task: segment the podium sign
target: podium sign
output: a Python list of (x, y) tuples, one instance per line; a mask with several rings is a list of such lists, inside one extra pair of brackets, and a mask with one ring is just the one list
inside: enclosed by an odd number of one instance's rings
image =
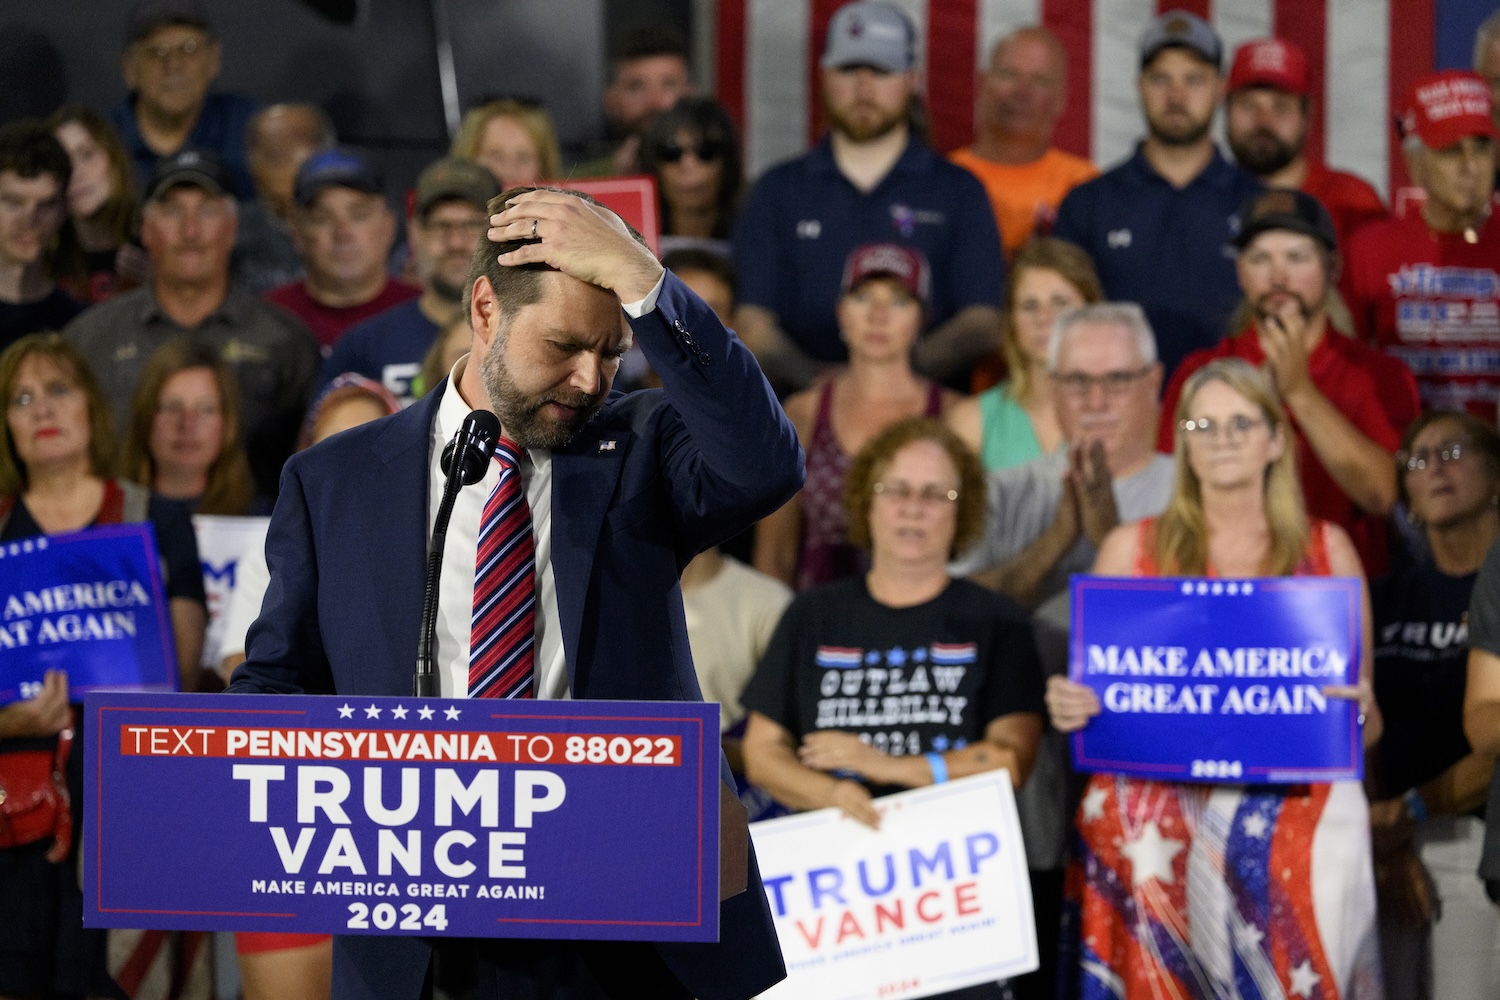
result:
[(1103, 711), (1073, 736), (1074, 762), (1079, 769), (1172, 781), (1247, 783), (1324, 782), (1361, 779), (1363, 754), (1357, 702), (1327, 695), (1324, 687), (1356, 684), (1361, 663), (1361, 580), (1311, 576), (1255, 579), (1117, 578), (1074, 576), (1072, 583), (1071, 678), (1096, 690)]
[(719, 825), (718, 708), (717, 704), (238, 695), (104, 694), (85, 698), (84, 926), (94, 927), (714, 942), (718, 937)]

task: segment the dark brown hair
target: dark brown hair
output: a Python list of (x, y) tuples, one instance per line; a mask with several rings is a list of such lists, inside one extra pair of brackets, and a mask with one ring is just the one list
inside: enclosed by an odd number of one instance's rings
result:
[[(70, 105), (60, 109), (47, 119), (47, 127), (54, 135), (64, 124), (75, 123), (82, 127), (100, 147), (108, 159), (111, 194), (98, 213), (116, 247), (123, 246), (131, 239), (135, 227), (138, 207), (130, 156), (114, 126), (103, 116), (91, 108), (81, 105)], [(55, 277), (82, 281), (87, 275), (87, 264), (84, 252), (78, 240), (71, 214), (60, 233)]]
[(195, 513), (223, 515), (244, 515), (250, 512), (255, 492), (248, 460), (241, 441), (241, 421), (237, 382), (213, 346), (184, 337), (168, 342), (154, 352), (145, 365), (135, 393), (122, 464), (123, 476), (155, 490), (156, 462), (150, 450), (150, 437), (164, 387), (173, 376), (187, 370), (206, 369), (212, 374), (220, 399), (222, 433), (218, 453), (207, 471), (205, 489)]
[[(480, 241), (473, 257), (463, 297), (463, 315), (469, 315), (472, 292), (475, 283), (481, 276), (489, 280), (502, 313), (508, 316), (523, 307), (540, 301), (542, 294), (541, 273), (557, 270), (547, 264), (539, 262), (510, 266), (500, 264), (497, 257), (542, 240), (530, 238), (493, 242), (487, 236)], [(601, 204), (583, 192), (552, 186), (523, 186), (509, 189), (492, 199), (485, 210), (488, 217), (505, 210), (516, 197), (534, 191), (545, 191), (566, 194), (579, 198), (592, 205)], [(626, 221), (625, 226), (635, 240), (645, 246), (645, 239)]]
[(987, 500), (985, 474), (979, 459), (958, 436), (943, 423), (930, 417), (912, 417), (894, 423), (878, 434), (854, 457), (845, 478), (843, 502), (849, 519), (848, 536), (851, 543), (869, 551), (872, 543), (869, 523), (875, 485), (887, 471), (895, 454), (908, 445), (920, 441), (933, 441), (947, 453), (959, 475), (955, 532), (949, 557), (959, 555), (983, 535)]
[[(83, 355), (58, 332), (40, 332), (21, 337), (0, 355), (0, 397), (8, 411), (21, 365), (27, 358), (38, 355), (52, 362), (85, 393), (88, 406), (90, 431), (89, 454), (91, 474), (101, 479), (109, 479), (113, 473), (113, 433), (110, 406)], [(0, 496), (19, 494), (28, 483), (25, 467), (17, 453), (7, 419), (4, 437), (4, 447), (0, 449)]]

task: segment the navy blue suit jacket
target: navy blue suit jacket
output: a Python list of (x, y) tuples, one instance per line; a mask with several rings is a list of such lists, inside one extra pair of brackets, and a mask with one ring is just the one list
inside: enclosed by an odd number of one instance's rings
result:
[[(750, 353), (705, 304), (668, 273), (654, 311), (630, 324), (665, 388), (613, 396), (571, 444), (553, 452), (552, 562), (571, 693), (580, 699), (701, 700), (689, 648), (678, 580), (682, 568), (695, 554), (780, 507), (803, 483), (803, 459), (796, 435)], [(230, 691), (405, 696), (411, 693), (427, 552), (431, 430), (444, 385), (402, 413), (336, 435), (288, 461), (265, 547), (271, 578), (260, 616), (248, 634), (246, 662), (236, 671)], [(749, 890), (721, 903), (720, 944), (658, 944), (662, 959), (688, 989), (705, 1000), (750, 997), (783, 977), (784, 967), (752, 852)], [(419, 996), (431, 943), (419, 938), (336, 937), (333, 994), (341, 999), (408, 1000)]]

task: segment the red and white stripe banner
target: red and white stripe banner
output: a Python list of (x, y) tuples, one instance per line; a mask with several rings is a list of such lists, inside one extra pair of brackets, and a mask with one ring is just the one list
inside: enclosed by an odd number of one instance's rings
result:
[[(1187, 9), (1208, 19), (1224, 39), (1227, 65), (1234, 47), (1253, 38), (1275, 35), (1299, 44), (1307, 54), (1314, 95), (1307, 149), (1333, 166), (1361, 174), (1385, 194), (1406, 181), (1391, 121), (1414, 80), (1433, 68), (1435, 0), (896, 0), (916, 22), (922, 42), (922, 66), (935, 143), (946, 152), (972, 140), (976, 71), (983, 71), (994, 41), (1015, 28), (1043, 23), (1058, 35), (1069, 55), (1068, 102), (1054, 142), (1107, 168), (1128, 156), (1144, 129), (1135, 89), (1138, 37), (1152, 18), (1165, 9)], [(717, 89), (721, 100), (744, 131), (747, 168), (752, 176), (774, 163), (802, 152), (822, 131), (816, 86), (817, 64), (829, 21), (843, 0), (719, 0)]]

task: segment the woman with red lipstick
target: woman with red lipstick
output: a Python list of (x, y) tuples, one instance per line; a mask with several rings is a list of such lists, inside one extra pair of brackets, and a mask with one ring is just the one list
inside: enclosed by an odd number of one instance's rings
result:
[[(24, 336), (0, 355), (0, 398), (6, 406), (6, 432), (0, 448), (0, 543), (74, 532), (97, 525), (149, 520), (154, 529), (184, 689), (191, 689), (201, 653), (206, 617), (203, 583), (191, 522), (185, 510), (131, 483), (112, 479), (113, 453), (109, 406), (82, 356), (57, 333)], [(119, 991), (107, 974), (104, 931), (81, 928), (78, 916), (82, 902), (77, 876), (78, 826), (75, 818), (71, 848), (62, 853), (52, 838), (0, 848), (0, 996), (116, 996)], [(39, 694), (0, 708), (0, 788), (17, 779), (22, 754), (39, 752), (65, 757), (66, 780), (72, 803), (82, 803), (81, 715), (74, 721), (64, 664), (49, 673)], [(73, 753), (59, 750), (71, 742)]]
[(1373, 588), (1376, 628), (1375, 693), (1385, 719), (1385, 732), (1371, 759), (1375, 803), (1370, 807), (1388, 996), (1418, 995), (1417, 983), (1426, 983), (1433, 997), (1494, 996), (1500, 987), (1500, 919), (1475, 876), (1484, 839), (1484, 810), (1494, 759), (1492, 753), (1476, 753), (1464, 736), (1464, 699), (1469, 672), (1468, 613), (1479, 567), (1500, 532), (1500, 439), (1493, 427), (1466, 413), (1433, 410), (1412, 422), (1396, 458), (1397, 484), (1411, 521), (1424, 533), (1428, 554)]
[(164, 345), (149, 359), (136, 392), (123, 462), (125, 476), (161, 495), (185, 503), (194, 513), (235, 516), (268, 511), (264, 502), (257, 504), (249, 464), (241, 441), (237, 383), (213, 347), (184, 338)]
[(910, 352), (922, 329), (930, 279), (928, 265), (920, 250), (897, 244), (869, 244), (856, 248), (847, 260), (837, 314), (841, 335), (848, 347), (849, 364), (787, 400), (786, 411), (798, 431), (806, 456), (806, 481), (802, 492), (757, 526), (754, 558), (755, 568), (800, 590), (857, 575), (867, 568), (866, 555), (848, 540), (849, 524), (842, 500), (845, 476), (853, 456), (884, 429), (911, 416), (940, 417), (961, 397), (914, 373)]

